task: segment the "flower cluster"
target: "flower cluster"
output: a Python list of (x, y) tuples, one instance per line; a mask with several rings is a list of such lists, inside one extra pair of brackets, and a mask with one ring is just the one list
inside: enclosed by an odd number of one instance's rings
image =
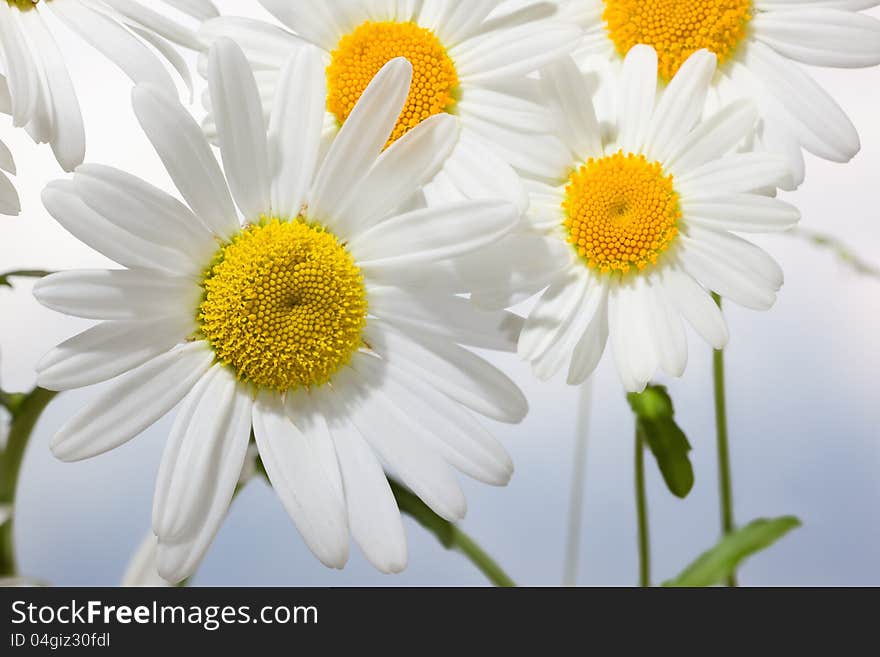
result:
[[(138, 555), (137, 573), (153, 567), (169, 582), (191, 577), (218, 531), (253, 451), (304, 540), (322, 564), (342, 568), (352, 539), (379, 570), (398, 573), (408, 562), (403, 524), (386, 472), (390, 472), (442, 519), (459, 521), (467, 506), (455, 470), (489, 485), (504, 486), (513, 474), (513, 462), (482, 420), (519, 423), (528, 411), (527, 399), (510, 378), (472, 349), (518, 353), (543, 381), (564, 370), (571, 385), (587, 382), (609, 349), (625, 391), (640, 392), (659, 374), (681, 377), (688, 362), (687, 324), (715, 350), (726, 346), (729, 330), (713, 294), (749, 309), (773, 307), (785, 277), (774, 258), (739, 234), (787, 231), (801, 215), (776, 192), (797, 188), (805, 177), (802, 150), (842, 163), (858, 152), (859, 136), (843, 111), (797, 64), (856, 67), (880, 64), (880, 22), (858, 11), (871, 3), (638, 0), (567, 0), (534, 4), (453, 0), (259, 0), (277, 22), (221, 16), (209, 0), (165, 1), (202, 25), (191, 27), (141, 1), (0, 0), (0, 109), (39, 142), (50, 142), (60, 165), (74, 175), (47, 185), (41, 199), (53, 218), (78, 239), (118, 264), (117, 269), (58, 272), (39, 281), (33, 293), (49, 309), (97, 323), (49, 352), (37, 367), (40, 386), (60, 391), (109, 382), (52, 440), (52, 451), (65, 462), (95, 457), (132, 439), (179, 405), (157, 477), (151, 536)], [(115, 62), (134, 80), (133, 111), (180, 194), (172, 197), (124, 170), (84, 163), (85, 133), (74, 88), (45, 17), (49, 12)], [(175, 46), (198, 51), (206, 119), (200, 124), (180, 100), (169, 66), (192, 88), (186, 61)], [(20, 203), (9, 179), (0, 171), (0, 214), (18, 214)], [(0, 169), (15, 174), (11, 153), (0, 142)]]

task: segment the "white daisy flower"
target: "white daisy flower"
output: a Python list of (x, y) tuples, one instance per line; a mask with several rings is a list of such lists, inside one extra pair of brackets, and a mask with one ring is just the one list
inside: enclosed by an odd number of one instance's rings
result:
[[(0, 215), (7, 215), (14, 216), (19, 214), (21, 209), (20, 202), (17, 192), (11, 181), (5, 172), (15, 175), (16, 169), (13, 157), (7, 146), (0, 140)], [(2, 104), (2, 99), (0, 99), (0, 104)]]
[(217, 119), (225, 179), (199, 126), (176, 100), (148, 85), (134, 89), (135, 112), (188, 206), (121, 171), (83, 164), (70, 182), (56, 182), (45, 189), (44, 202), (50, 213), (76, 236), (125, 267), (121, 270), (66, 272), (39, 282), (34, 293), (46, 307), (103, 322), (52, 351), (38, 366), (40, 384), (53, 389), (77, 388), (116, 377), (102, 395), (59, 431), (51, 447), (63, 461), (88, 458), (124, 444), (183, 400), (169, 439), (157, 482), (153, 528), (159, 539), (159, 573), (171, 582), (190, 576), (219, 527), (239, 477), (252, 431), (271, 482), (309, 547), (327, 566), (342, 567), (348, 559), (349, 530), (376, 568), (393, 573), (405, 567), (406, 547), (400, 516), (379, 459), (442, 517), (456, 521), (465, 514), (465, 499), (450, 465), (481, 481), (502, 486), (513, 473), (506, 452), (474, 417), (474, 413), (504, 422), (519, 422), (528, 410), (524, 396), (504, 374), (460, 345), (513, 351), (521, 323), (507, 312), (476, 312), (466, 300), (445, 293), (443, 283), (432, 275), (432, 263), (482, 247), (508, 232), (518, 220), (517, 209), (506, 202), (474, 201), (411, 211), (396, 209), (438, 170), (456, 142), (457, 122), (448, 116), (433, 117), (385, 149), (409, 90), (412, 68), (405, 59), (393, 59), (373, 80), (321, 162), (319, 153), (326, 96), (324, 67), (315, 49), (300, 49), (284, 67), (267, 137), (260, 112), (257, 86), (243, 53), (231, 40), (220, 40), (211, 51), (208, 76)]
[(628, 391), (641, 391), (660, 369), (673, 377), (683, 375), (688, 357), (683, 318), (713, 347), (722, 348), (729, 338), (725, 321), (709, 290), (751, 309), (771, 308), (784, 281), (781, 269), (763, 250), (731, 233), (786, 230), (800, 219), (797, 209), (765, 194), (786, 174), (786, 160), (772, 153), (735, 153), (735, 148), (753, 129), (757, 112), (749, 101), (738, 101), (701, 122), (705, 100), (716, 66), (715, 56), (704, 49), (690, 57), (663, 91), (658, 94), (657, 55), (649, 46), (636, 46), (626, 58), (620, 81), (616, 116), (606, 125), (597, 120), (586, 81), (571, 58), (543, 70), (545, 93), (557, 110), (560, 141), (570, 148), (569, 161), (551, 181), (531, 181), (532, 205), (529, 215), (533, 230), (541, 234), (539, 245), (526, 232), (499, 251), (483, 257), (482, 272), (499, 271), (495, 290), (481, 291), (475, 299), (483, 305), (512, 302), (547, 288), (527, 319), (519, 344), (519, 355), (532, 362), (535, 375), (546, 380), (567, 365), (569, 383), (581, 384), (594, 372), (609, 339), (622, 382)]
[(787, 156), (791, 175), (782, 184), (792, 190), (803, 182), (805, 170), (802, 148), (829, 161), (848, 162), (861, 149), (857, 130), (835, 100), (799, 65), (856, 68), (880, 64), (880, 21), (859, 12), (880, 4), (877, 0), (636, 0), (559, 0), (565, 15), (585, 28), (585, 35), (576, 59), (587, 64), (590, 54), (620, 60), (636, 44), (652, 45), (658, 52), (658, 71), (662, 81), (669, 81), (692, 52), (705, 48), (716, 54), (720, 64), (714, 86), (722, 105), (746, 94), (757, 103), (761, 119), (757, 127), (762, 148)]
[[(279, 68), (293, 50), (308, 42), (322, 49), (327, 78), (326, 131), (332, 135), (344, 124), (365, 87), (381, 66), (394, 57), (407, 57), (414, 66), (414, 83), (403, 112), (390, 137), (392, 143), (428, 117), (446, 112), (460, 118), (462, 126), (459, 142), (442, 173), (443, 180), (472, 198), (514, 198), (524, 211), (528, 199), (510, 165), (536, 175), (529, 153), (553, 143), (547, 139), (545, 114), (540, 104), (523, 97), (524, 77), (554, 59), (571, 53), (581, 33), (576, 26), (546, 18), (547, 2), (521, 11), (503, 12), (503, 0), (332, 0), (300, 0), (260, 0), (261, 4), (288, 29), (262, 21), (224, 16), (207, 22), (200, 31), (207, 44), (220, 37), (231, 37), (242, 46), (255, 71), (266, 113), (276, 93)], [(204, 127), (209, 135), (215, 130), (210, 118)]]
[[(173, 44), (197, 50), (199, 43), (194, 32), (155, 10), (147, 3), (137, 0), (0, 0), (0, 69), (5, 70), (5, 78), (0, 75), (0, 110), (10, 113), (16, 127), (25, 127), (35, 141), (50, 144), (59, 163), (66, 170), (71, 170), (83, 161), (85, 149), (83, 121), (74, 88), (65, 64), (65, 56), (60, 50), (53, 35), (49, 13), (114, 62), (136, 83), (149, 82), (177, 95), (177, 88), (162, 60), (175, 70), (192, 90), (190, 75), (186, 64)], [(165, 4), (199, 20), (207, 20), (218, 13), (211, 0), (162, 0)]]

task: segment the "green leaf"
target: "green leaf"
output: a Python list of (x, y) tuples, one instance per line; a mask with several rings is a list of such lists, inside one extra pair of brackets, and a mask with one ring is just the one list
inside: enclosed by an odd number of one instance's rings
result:
[(6, 286), (7, 287), (12, 287), (12, 283), (10, 279), (19, 277), (34, 278), (42, 278), (50, 274), (51, 272), (40, 270), (21, 270), (19, 271), (15, 271), (0, 275), (0, 287)]
[(631, 393), (627, 398), (637, 418), (637, 428), (653, 454), (666, 484), (670, 491), (678, 497), (685, 498), (694, 486), (694, 470), (689, 458), (691, 446), (684, 433), (674, 420), (674, 406), (666, 388), (662, 386), (650, 386), (641, 394)]
[(771, 546), (793, 529), (801, 526), (800, 520), (792, 515), (773, 519), (759, 519), (725, 537), (713, 548), (701, 555), (676, 578), (662, 584), (668, 587), (706, 587), (721, 583), (736, 570), (740, 563), (750, 556)]

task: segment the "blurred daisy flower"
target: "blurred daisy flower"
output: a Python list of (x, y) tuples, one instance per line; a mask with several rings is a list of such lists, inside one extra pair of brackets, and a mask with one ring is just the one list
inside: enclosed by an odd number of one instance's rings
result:
[(633, 0), (560, 0), (564, 15), (585, 27), (585, 35), (576, 57), (588, 67), (591, 54), (619, 60), (634, 46), (647, 43), (658, 51), (658, 75), (667, 83), (693, 52), (706, 48), (717, 56), (720, 68), (714, 86), (722, 103), (747, 95), (758, 105), (761, 120), (757, 127), (763, 148), (786, 155), (791, 173), (783, 183), (786, 188), (798, 187), (804, 180), (803, 149), (830, 161), (847, 162), (860, 150), (860, 140), (854, 125), (833, 98), (799, 65), (853, 68), (880, 65), (880, 21), (859, 12), (880, 4), (873, 0)]
[(443, 518), (458, 521), (466, 512), (465, 498), (450, 465), (483, 482), (504, 486), (512, 475), (512, 462), (474, 415), (516, 423), (527, 413), (526, 399), (509, 378), (463, 346), (513, 351), (522, 320), (508, 313), (477, 311), (467, 300), (447, 293), (443, 277), (433, 275), (433, 263), (483, 247), (512, 229), (520, 215), (511, 203), (472, 200), (423, 210), (401, 207), (440, 167), (457, 142), (458, 122), (444, 114), (432, 117), (385, 148), (409, 93), (413, 67), (404, 59), (393, 59), (372, 80), (323, 159), (319, 157), (326, 92), (325, 68), (316, 49), (300, 49), (283, 68), (266, 136), (256, 81), (240, 48), (230, 40), (219, 40), (209, 54), (208, 72), (225, 178), (202, 131), (179, 102), (151, 86), (138, 86), (133, 94), (136, 114), (188, 206), (122, 171), (91, 165), (79, 167), (71, 182), (54, 182), (43, 193), (47, 210), (73, 234), (126, 268), (112, 271), (75, 271), (48, 276), (35, 289), (35, 296), (48, 308), (102, 322), (52, 351), (38, 366), (40, 385), (66, 390), (117, 378), (53, 438), (53, 452), (65, 461), (89, 458), (127, 442), (181, 402), (158, 475), (153, 518), (161, 577), (177, 582), (191, 574), (217, 532), (237, 484), (252, 430), (269, 479), (309, 547), (326, 566), (343, 567), (349, 555), (349, 531), (376, 568), (393, 573), (406, 567), (406, 547), (401, 518), (379, 459)]
[[(277, 92), (278, 71), (291, 52), (307, 42), (321, 48), (327, 81), (325, 130), (331, 135), (345, 123), (373, 75), (394, 57), (406, 57), (414, 67), (414, 81), (404, 109), (388, 140), (390, 144), (431, 116), (445, 113), (457, 116), (463, 125), (458, 143), (442, 172), (442, 180), (471, 198), (503, 197), (516, 201), (524, 211), (527, 197), (509, 164), (536, 175), (529, 152), (547, 147), (545, 116), (540, 104), (524, 96), (525, 77), (559, 56), (571, 54), (581, 33), (576, 26), (547, 18), (548, 3), (536, 3), (518, 11), (504, 12), (504, 0), (429, 0), (419, 1), (397, 0), (259, 0), (287, 29), (263, 21), (223, 16), (205, 23), (200, 33), (208, 44), (220, 37), (231, 37), (242, 46), (256, 73), (263, 104), (267, 113)], [(215, 130), (211, 119), (205, 126), (209, 135)]]
[(11, 153), (6, 145), (0, 140), (0, 215), (18, 215), (21, 208), (19, 198), (16, 190), (11, 181), (5, 172), (15, 175), (16, 171), (15, 164)]
[[(195, 32), (153, 9), (156, 4), (137, 0), (0, 0), (0, 69), (6, 73), (0, 76), (0, 110), (10, 113), (16, 126), (25, 128), (36, 142), (50, 144), (59, 163), (66, 170), (71, 170), (83, 161), (85, 150), (83, 121), (78, 100), (61, 51), (52, 32), (51, 15), (113, 61), (136, 83), (149, 82), (176, 96), (178, 90), (163, 62), (174, 68), (191, 89), (190, 75), (186, 64), (173, 45), (196, 49), (200, 46)], [(199, 20), (206, 20), (218, 13), (211, 0), (162, 0), (165, 4)]]
[(482, 272), (497, 271), (495, 297), (483, 292), (475, 298), (484, 305), (504, 304), (545, 290), (524, 325), (518, 353), (533, 364), (535, 375), (546, 380), (567, 365), (570, 384), (584, 382), (599, 364), (609, 338), (620, 378), (628, 391), (641, 391), (660, 369), (673, 377), (683, 375), (688, 355), (683, 318), (713, 347), (722, 348), (729, 338), (725, 321), (709, 290), (751, 309), (770, 309), (783, 282), (781, 267), (762, 250), (730, 232), (766, 232), (787, 230), (799, 220), (798, 209), (767, 195), (787, 172), (785, 159), (770, 153), (741, 153), (734, 150), (753, 129), (757, 113), (749, 101), (738, 101), (701, 121), (717, 58), (704, 49), (691, 56), (658, 95), (657, 53), (649, 46), (636, 46), (626, 58), (620, 79), (616, 116), (599, 123), (583, 76), (571, 58), (543, 70), (545, 92), (558, 117), (558, 139), (570, 148), (569, 160), (553, 180), (529, 182), (533, 202), (528, 216), (534, 230), (541, 234), (540, 244), (523, 239), (521, 253), (499, 252), (483, 257)]

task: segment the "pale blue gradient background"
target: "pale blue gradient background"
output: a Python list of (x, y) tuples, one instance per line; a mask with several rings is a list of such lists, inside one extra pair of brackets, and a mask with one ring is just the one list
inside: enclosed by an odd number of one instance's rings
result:
[[(755, 517), (797, 514), (806, 525), (770, 551), (750, 561), (741, 574), (746, 584), (880, 584), (877, 550), (880, 545), (880, 406), (874, 380), (880, 366), (880, 283), (855, 277), (827, 254), (783, 236), (761, 240), (784, 264), (788, 280), (777, 308), (763, 315), (730, 307), (729, 386), (736, 517), (742, 524)], [(66, 465), (53, 460), (47, 441), (60, 424), (96, 393), (89, 389), (59, 397), (39, 424), (25, 462), (19, 495), (16, 536), (24, 573), (56, 584), (112, 585), (119, 582), (129, 557), (149, 529), (153, 481), (170, 421), (169, 417), (125, 447), (86, 463)], [(533, 382), (527, 368), (511, 355), (497, 359), (524, 386), (533, 410), (522, 426), (496, 428), (514, 456), (518, 471), (508, 489), (495, 489), (465, 481), (470, 510), (464, 526), (522, 584), (551, 585), (561, 582), (578, 393), (559, 380), (543, 386)], [(355, 549), (345, 572), (328, 571), (310, 555), (270, 489), (257, 481), (238, 499), (194, 583), (204, 585), (413, 585), (482, 584), (485, 580), (459, 555), (445, 552), (424, 530), (407, 520), (411, 564), (403, 575), (388, 577), (375, 572)], [(632, 487), (632, 420), (610, 362), (606, 359), (596, 377), (588, 463), (580, 584), (622, 585), (636, 582), (635, 520)], [(807, 182), (794, 199), (804, 211), (803, 226), (841, 235), (866, 257), (880, 264), (880, 71), (818, 71), (814, 73), (850, 113), (862, 134), (864, 151), (849, 167), (809, 160)], [(669, 578), (719, 536), (709, 350), (693, 335), (687, 378), (670, 383), (681, 423), (692, 441), (697, 483), (686, 502), (671, 498), (652, 466), (648, 472), (655, 578)], [(63, 40), (89, 126), (88, 160), (116, 165), (170, 190), (166, 174), (133, 120), (125, 79), (96, 53), (72, 37)], [(37, 149), (3, 117), (0, 135), (17, 155), (25, 214), (0, 222), (0, 258), (3, 268), (101, 266), (105, 262), (54, 225), (39, 205), (39, 192), (47, 181), (62, 175), (46, 148)], [(2, 378), (5, 389), (24, 389), (33, 384), (32, 365), (50, 346), (85, 325), (40, 309), (24, 284), (14, 293), (0, 291)], [(218, 2), (232, 14), (252, 3)]]

